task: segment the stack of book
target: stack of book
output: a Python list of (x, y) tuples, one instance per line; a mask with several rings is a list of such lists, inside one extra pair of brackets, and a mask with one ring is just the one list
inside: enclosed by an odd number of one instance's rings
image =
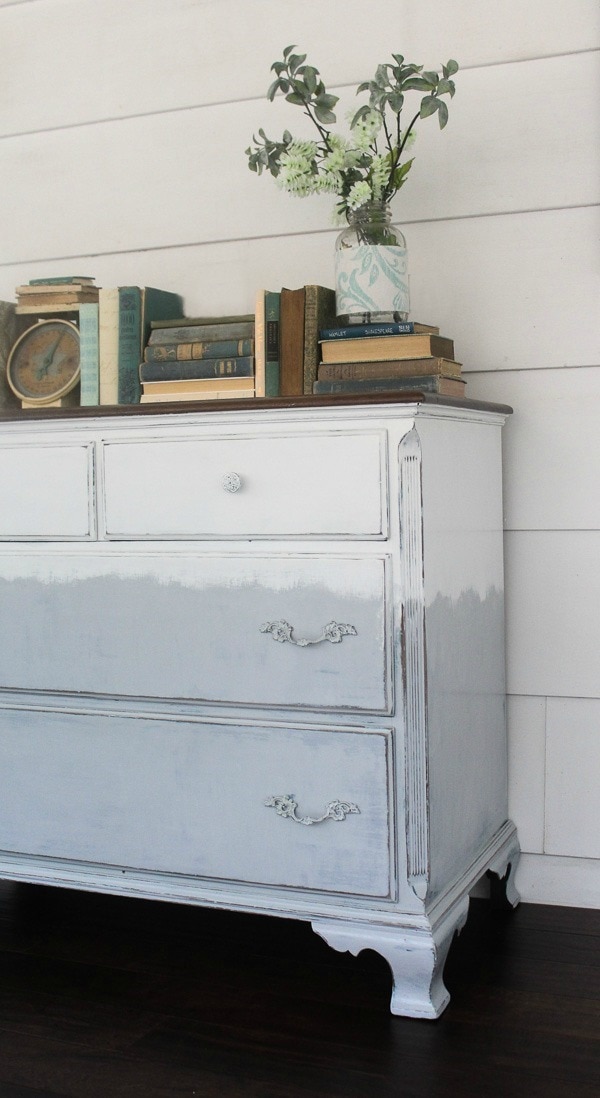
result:
[(219, 317), (191, 317), (151, 322), (150, 331), (139, 373), (142, 390), (141, 403), (249, 398), (255, 396), (255, 318), (254, 313)]
[(98, 303), (99, 288), (94, 285), (94, 278), (87, 276), (62, 276), (32, 279), (28, 284), (16, 286), (16, 315), (58, 315), (66, 313), (78, 313), (81, 303)]
[(314, 394), (342, 393), (397, 392), (409, 391), (432, 393), (452, 397), (463, 397), (466, 383), (462, 375), (461, 364), (455, 360), (453, 340), (440, 335), (438, 327), (408, 321), (380, 324), (353, 325), (346, 327), (331, 327), (320, 330), (321, 359), (313, 389)]

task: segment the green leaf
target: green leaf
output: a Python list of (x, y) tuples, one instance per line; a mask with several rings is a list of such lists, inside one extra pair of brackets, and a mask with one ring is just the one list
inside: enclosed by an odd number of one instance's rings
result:
[(400, 92), (394, 92), (387, 97), (387, 100), (392, 111), (396, 114), (400, 114), (404, 103), (404, 95)]
[(322, 108), (330, 110), (334, 107), (339, 100), (339, 97), (328, 93), (317, 96), (314, 103), (317, 104)]
[(283, 52), (283, 56), (287, 61), (288, 55), (297, 47), (294, 45), (290, 45), (285, 48)]
[(367, 115), (371, 112), (371, 107), (368, 105), (364, 105), (356, 112), (351, 121), (350, 126), (351, 130), (359, 120)]
[(304, 62), (306, 58), (306, 54), (302, 55), (292, 55), (288, 60), (288, 64), (290, 73), (294, 74), (300, 65)]
[(402, 86), (404, 91), (411, 90), (429, 90), (432, 85), (422, 77), (412, 77), (404, 81)]
[(436, 87), (438, 82), (439, 77), (437, 72), (431, 71), (426, 71), (422, 73), (422, 78), (426, 80), (431, 87)]
[(321, 106), (319, 103), (315, 102), (314, 108), (317, 119), (324, 125), (330, 125), (336, 122), (336, 116), (332, 111)]
[(452, 81), (445, 79), (443, 79), (438, 82), (437, 93), (438, 95), (447, 94), (453, 95), (454, 91), (454, 85)]
[(292, 91), (285, 97), (287, 102), (297, 105), (303, 106), (305, 102), (305, 99), (302, 95), (295, 91)]
[(281, 62), (276, 62), (271, 65), (271, 71), (274, 71), (278, 75), (280, 75), (282, 71), (286, 69), (285, 63)]
[(443, 68), (444, 76), (446, 77), (454, 75), (459, 69), (458, 63), (454, 60), (449, 60)]
[(392, 54), (393, 59), (394, 59), (400, 67), (404, 63), (404, 59), (403, 55), (399, 54)]
[(435, 113), (440, 107), (440, 101), (433, 96), (426, 96), (421, 102), (420, 111), (419, 113), (421, 118), (425, 118)]
[(445, 102), (438, 101), (438, 110), (439, 126), (441, 130), (446, 126), (448, 119), (448, 108)]
[(302, 71), (303, 78), (308, 89), (311, 94), (315, 94), (317, 87), (317, 79), (318, 71), (310, 66), (305, 66)]
[(280, 82), (278, 78), (270, 86), (267, 92), (266, 96), (268, 100), (272, 102), (277, 92), (280, 88)]

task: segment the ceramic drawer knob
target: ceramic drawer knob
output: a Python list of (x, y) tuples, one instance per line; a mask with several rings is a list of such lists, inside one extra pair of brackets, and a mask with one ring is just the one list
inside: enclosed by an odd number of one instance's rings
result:
[(270, 633), (274, 640), (280, 643), (288, 642), (298, 646), (303, 647), (327, 641), (331, 643), (340, 643), (344, 636), (357, 636), (357, 631), (355, 627), (349, 624), (332, 621), (324, 626), (320, 635), (314, 639), (294, 639), (293, 634), (293, 627), (285, 619), (263, 623), (259, 630), (264, 633)]
[(264, 802), (266, 807), (274, 807), (278, 815), (291, 819), (295, 822), (308, 826), (330, 819), (336, 821), (343, 821), (348, 814), (360, 813), (358, 806), (352, 802), (340, 800), (334, 800), (328, 803), (323, 814), (318, 817), (298, 816), (296, 811), (298, 806), (293, 794), (286, 795), (276, 795), (268, 797)]
[(231, 493), (234, 493), (240, 490), (242, 483), (241, 477), (235, 472), (229, 472), (224, 475), (222, 479), (222, 485), (225, 490)]

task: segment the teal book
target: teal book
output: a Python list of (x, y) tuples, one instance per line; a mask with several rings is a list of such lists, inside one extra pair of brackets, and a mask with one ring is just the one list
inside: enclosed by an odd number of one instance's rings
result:
[(280, 338), (280, 292), (266, 290), (264, 302), (265, 316), (265, 396), (270, 397), (279, 396), (280, 388), (280, 380), (279, 376), (280, 368), (279, 358)]
[(151, 381), (224, 378), (249, 377), (254, 377), (254, 355), (223, 359), (211, 359), (180, 361), (145, 361), (140, 364), (140, 379), (142, 383)]
[(181, 317), (183, 310), (183, 302), (181, 296), (172, 292), (151, 287), (125, 286), (119, 288), (118, 347), (118, 371), (117, 400), (119, 405), (139, 404), (141, 393), (139, 369), (150, 332), (151, 321)]
[(148, 341), (150, 345), (158, 345), (221, 340), (253, 338), (255, 333), (254, 314), (253, 319), (249, 321), (216, 322), (209, 324), (186, 324), (179, 326), (166, 325), (159, 327), (153, 327)]
[(79, 307), (80, 357), (80, 406), (94, 406), (100, 403), (99, 344), (99, 303), (82, 303)]

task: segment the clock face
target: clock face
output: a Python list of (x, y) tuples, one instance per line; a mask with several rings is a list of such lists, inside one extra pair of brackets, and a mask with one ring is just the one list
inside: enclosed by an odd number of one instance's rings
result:
[(80, 348), (79, 333), (75, 325), (65, 320), (41, 321), (23, 333), (14, 345), (7, 363), (7, 379), (12, 389), (19, 398), (30, 402), (44, 404), (60, 398), (74, 388), (79, 378), (80, 362)]

